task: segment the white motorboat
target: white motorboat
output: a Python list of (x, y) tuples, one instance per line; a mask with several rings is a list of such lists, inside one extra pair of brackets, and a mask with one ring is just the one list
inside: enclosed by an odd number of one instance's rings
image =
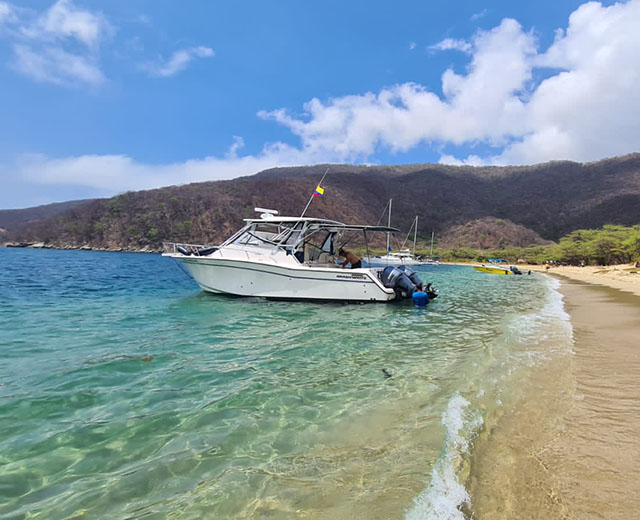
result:
[(368, 265), (372, 267), (397, 266), (403, 265), (410, 266), (415, 266), (426, 265), (427, 261), (417, 260), (409, 249), (403, 249), (396, 252), (390, 252), (386, 255), (382, 256), (374, 256), (368, 261)]
[(165, 245), (165, 255), (180, 262), (203, 290), (214, 293), (282, 299), (324, 300), (363, 302), (386, 302), (409, 296), (421, 280), (411, 271), (404, 272), (367, 268), (342, 269), (336, 262), (336, 251), (343, 242), (345, 233), (362, 233), (366, 250), (371, 232), (397, 232), (395, 228), (376, 226), (348, 225), (340, 222), (318, 218), (277, 216), (278, 211), (255, 208), (262, 213), (258, 219), (245, 219), (245, 225), (219, 246), (211, 247), (169, 243)]

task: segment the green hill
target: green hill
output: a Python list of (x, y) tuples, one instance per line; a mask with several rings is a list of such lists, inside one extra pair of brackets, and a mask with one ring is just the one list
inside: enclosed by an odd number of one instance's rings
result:
[[(330, 218), (351, 223), (376, 224), (389, 198), (393, 198), (392, 225), (407, 231), (414, 217), (419, 216), (422, 241), (428, 241), (433, 230), (440, 241), (448, 246), (463, 245), (470, 235), (483, 235), (487, 241), (481, 247), (502, 247), (557, 239), (577, 229), (599, 228), (606, 224), (634, 225), (640, 223), (640, 153), (586, 164), (565, 161), (520, 167), (480, 167), (425, 164), (390, 166), (331, 165), (324, 183), (325, 197), (312, 203), (308, 215)], [(36, 221), (14, 222), (2, 235), (4, 241), (44, 242), (55, 247), (77, 247), (88, 245), (98, 248), (159, 249), (163, 241), (198, 243), (218, 243), (241, 225), (243, 218), (254, 217), (254, 206), (278, 209), (282, 214), (299, 215), (327, 166), (318, 165), (310, 167), (278, 168), (234, 180), (198, 183), (122, 194), (112, 198), (88, 201)], [(464, 234), (465, 225), (471, 231)]]

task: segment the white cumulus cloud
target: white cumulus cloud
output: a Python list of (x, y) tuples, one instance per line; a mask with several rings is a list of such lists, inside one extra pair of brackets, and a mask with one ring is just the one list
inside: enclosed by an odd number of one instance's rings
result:
[(465, 53), (470, 54), (473, 48), (472, 45), (464, 40), (457, 39), (447, 38), (438, 43), (428, 47), (432, 50), (438, 50), (442, 51), (449, 50), (456, 50)]
[(147, 71), (150, 75), (160, 77), (170, 77), (182, 71), (196, 58), (206, 58), (213, 57), (215, 53), (211, 48), (200, 46), (177, 50), (167, 60), (161, 59), (152, 63), (147, 63), (142, 66), (143, 70)]
[(31, 39), (48, 40), (60, 40), (73, 39), (91, 48), (96, 48), (101, 38), (111, 31), (111, 26), (104, 16), (75, 6), (70, 0), (59, 0), (46, 11), (32, 24), (22, 29), (23, 33)]
[(287, 127), (301, 139), (303, 149), (338, 154), (343, 160), (364, 160), (380, 147), (398, 151), (406, 151), (420, 144), (438, 141), (459, 144), (480, 140), (485, 140), (498, 144), (514, 133), (523, 133), (522, 122), (524, 106), (521, 96), (524, 87), (531, 77), (531, 58), (535, 49), (533, 36), (524, 32), (516, 21), (507, 19), (493, 30), (479, 33), (474, 38), (472, 59), (465, 75), (459, 75), (449, 68), (442, 76), (443, 99), (419, 84), (407, 83), (387, 88), (379, 92), (331, 99), (326, 103), (314, 98), (304, 105), (304, 117), (294, 117), (282, 109), (259, 112), (260, 117), (273, 120)]
[(471, 16), (470, 20), (474, 22), (479, 20), (485, 16), (488, 12), (488, 10), (487, 9), (483, 9), (482, 11), (475, 13)]
[(169, 185), (203, 181), (229, 179), (245, 175), (250, 175), (267, 168), (290, 165), (310, 164), (319, 160), (305, 155), (297, 149), (281, 143), (267, 145), (259, 154), (240, 156), (237, 151), (243, 146), (242, 138), (236, 137), (227, 154), (223, 157), (208, 157), (161, 165), (152, 165), (139, 162), (126, 155), (85, 155), (63, 158), (53, 158), (38, 154), (27, 155), (19, 158), (15, 164), (3, 167), (17, 173), (19, 177), (41, 184), (49, 184), (83, 186), (93, 188), (106, 195), (112, 195), (120, 191), (147, 189)]
[[(208, 157), (163, 165), (143, 164), (126, 155), (84, 155), (67, 158), (35, 156), (23, 158), (11, 169), (35, 182), (89, 186), (111, 192), (249, 175), (267, 167), (325, 162), (354, 161), (370, 162), (380, 150), (403, 152), (420, 147), (442, 151), (441, 161), (459, 164), (525, 164), (561, 159), (588, 161), (637, 151), (640, 140), (640, 43), (640, 0), (631, 0), (604, 7), (600, 2), (586, 2), (572, 13), (566, 26), (557, 31), (554, 43), (542, 50), (533, 31), (525, 29), (514, 19), (505, 19), (491, 30), (481, 30), (457, 46), (468, 54), (466, 67), (442, 71), (442, 95), (414, 82), (393, 85), (375, 92), (366, 92), (323, 100), (314, 98), (305, 103), (301, 115), (282, 108), (260, 111), (258, 116), (283, 126), (299, 139), (299, 145), (268, 144), (256, 155), (241, 155), (242, 138), (236, 137), (227, 154), (221, 157)], [(197, 47), (179, 51), (168, 59), (155, 64), (158, 76), (169, 76), (185, 68), (193, 59), (213, 56), (212, 49)], [(85, 74), (84, 82), (91, 82), (92, 71), (77, 63), (78, 75)], [(462, 155), (448, 151), (446, 147), (463, 146), (472, 150)], [(16, 49), (32, 60), (27, 49)]]
[(112, 27), (102, 14), (75, 6), (71, 0), (58, 0), (50, 8), (39, 14), (27, 9), (19, 9), (20, 17), (17, 8), (5, 2), (0, 3), (0, 24), (3, 18), (11, 21), (14, 26), (10, 32), (10, 37), (13, 41), (13, 68), (23, 74), (39, 82), (46, 82), (64, 86), (99, 85), (104, 81), (105, 77), (99, 66), (98, 54), (100, 42), (113, 33)]
[(90, 85), (100, 85), (104, 80), (104, 75), (96, 64), (88, 57), (67, 52), (57, 47), (47, 47), (38, 52), (33, 51), (31, 47), (23, 45), (15, 45), (13, 50), (16, 58), (15, 67), (21, 72), (37, 81), (54, 83), (61, 85), (67, 85), (78, 82)]
[(4, 24), (15, 20), (15, 15), (13, 6), (9, 3), (0, 1), (0, 30)]
[[(442, 75), (442, 97), (417, 83), (406, 83), (371, 92), (326, 100), (312, 99), (304, 105), (303, 115), (293, 115), (284, 109), (261, 111), (258, 116), (281, 123), (299, 137), (303, 150), (337, 155), (344, 160), (366, 160), (380, 148), (400, 152), (420, 146), (430, 147), (487, 145), (503, 150), (490, 155), (475, 154), (467, 159), (444, 155), (442, 159), (471, 162), (524, 164), (556, 159), (586, 161), (637, 151), (640, 140), (640, 46), (640, 0), (631, 0), (606, 7), (598, 2), (587, 2), (571, 14), (567, 28), (559, 30), (551, 47), (542, 51), (533, 33), (525, 30), (515, 19), (505, 19), (494, 29), (478, 32), (468, 41), (444, 40), (431, 48), (440, 50), (453, 49), (468, 52), (470, 59), (463, 73), (448, 68)], [(540, 71), (545, 80), (534, 82), (534, 71)]]
[(521, 138), (510, 144), (496, 160), (503, 163), (527, 163), (558, 159), (591, 160), (638, 151), (640, 139), (640, 50), (640, 0), (605, 7), (596, 2), (585, 3), (571, 15), (566, 31), (558, 32), (555, 42), (546, 52), (536, 56), (535, 66), (552, 68), (556, 73), (546, 79), (534, 90), (526, 107), (526, 129)]

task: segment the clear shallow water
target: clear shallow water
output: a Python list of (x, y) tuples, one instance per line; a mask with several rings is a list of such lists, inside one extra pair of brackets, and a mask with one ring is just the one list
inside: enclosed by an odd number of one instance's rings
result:
[(75, 251), (0, 250), (0, 518), (101, 518), (464, 518), (472, 509), (465, 486), (474, 437), (508, 406), (520, 377), (560, 351), (570, 350), (570, 333), (559, 297), (548, 280), (538, 276), (502, 277), (483, 274), (464, 267), (433, 266), (420, 273), (426, 281), (435, 281), (442, 295), (425, 310), (406, 304), (353, 305), (294, 303), (220, 297), (203, 293), (172, 261), (153, 255)]

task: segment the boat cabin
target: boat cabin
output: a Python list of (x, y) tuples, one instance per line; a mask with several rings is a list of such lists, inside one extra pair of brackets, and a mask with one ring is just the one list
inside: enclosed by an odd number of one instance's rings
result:
[(287, 255), (291, 255), (301, 264), (308, 264), (328, 266), (334, 266), (338, 250), (348, 242), (355, 240), (354, 234), (361, 234), (367, 254), (370, 232), (398, 232), (395, 228), (380, 226), (347, 225), (337, 221), (305, 217), (279, 217), (271, 213), (263, 213), (259, 219), (245, 219), (246, 225), (220, 245), (220, 249), (228, 247), (237, 248), (279, 250), (284, 251)]

